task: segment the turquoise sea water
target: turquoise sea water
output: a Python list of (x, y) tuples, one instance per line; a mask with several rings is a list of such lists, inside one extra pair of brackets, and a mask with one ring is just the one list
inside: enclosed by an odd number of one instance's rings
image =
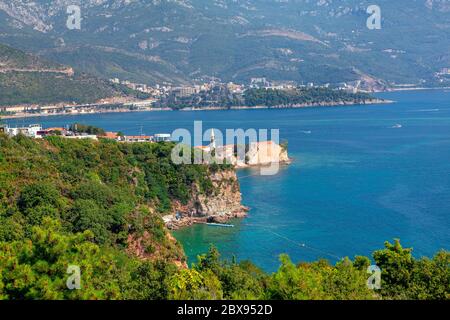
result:
[(191, 262), (213, 242), (224, 256), (251, 260), (269, 272), (278, 268), (278, 254), (288, 253), (294, 261), (324, 258), (334, 261), (344, 256), (367, 255), (383, 246), (384, 241), (400, 238), (404, 246), (413, 247), (416, 256), (431, 255), (441, 248), (450, 249), (450, 91), (419, 91), (414, 92), (388, 93), (379, 95), (398, 102), (394, 104), (384, 105), (305, 109), (135, 113), (48, 117), (36, 119), (11, 120), (9, 124), (38, 122), (48, 126), (64, 125), (76, 121), (100, 126), (110, 130), (122, 130), (129, 134), (139, 133), (142, 126), (144, 133), (170, 132), (177, 128), (192, 129), (194, 120), (203, 120), (204, 128), (280, 129), (281, 139), (289, 140), (289, 152), (294, 161), (291, 165), (282, 168), (277, 176), (258, 176), (256, 169), (240, 170), (239, 174), (244, 204), (252, 208), (247, 219), (233, 222), (236, 228), (219, 228), (200, 225), (174, 232), (175, 236), (181, 241)]

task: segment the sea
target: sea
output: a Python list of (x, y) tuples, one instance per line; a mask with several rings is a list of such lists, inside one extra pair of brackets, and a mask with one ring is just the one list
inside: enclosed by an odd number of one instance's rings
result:
[(231, 221), (235, 228), (224, 228), (215, 226), (197, 225), (173, 232), (184, 248), (190, 264), (196, 262), (198, 255), (205, 253), (212, 244), (218, 248), (225, 259), (249, 260), (268, 272), (277, 271), (280, 254), (288, 254), (294, 262), (328, 259), (332, 264), (346, 256), (366, 255), (370, 257), (374, 250), (383, 249), (385, 241), (400, 239), (403, 246), (412, 248), (415, 257), (432, 256), (440, 249), (450, 250), (450, 90), (425, 90), (416, 91), (381, 93), (376, 96), (395, 101), (389, 104), (339, 107), (318, 107), (298, 109), (268, 109), (223, 111), (182, 111), (114, 113), (40, 117), (6, 120), (11, 125), (24, 125), (38, 122), (47, 127), (64, 126), (76, 122), (102, 127), (109, 131), (121, 131), (127, 134), (142, 134), (169, 133), (181, 128), (193, 131), (195, 121), (202, 121), (203, 130), (214, 128), (223, 132), (227, 129), (279, 129), (281, 141), (287, 141), (292, 164), (281, 167), (277, 175), (263, 176), (257, 168), (238, 170), (244, 206), (250, 207), (248, 218)]

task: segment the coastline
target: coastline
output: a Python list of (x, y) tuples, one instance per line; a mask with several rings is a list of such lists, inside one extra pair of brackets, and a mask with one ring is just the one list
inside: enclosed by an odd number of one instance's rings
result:
[[(234, 210), (229, 211), (206, 216), (183, 216), (179, 219), (176, 219), (176, 210), (171, 214), (162, 217), (165, 225), (170, 231), (174, 231), (190, 227), (197, 224), (203, 224), (214, 223), (225, 224), (230, 221), (236, 219), (243, 219), (247, 217), (249, 212), (250, 212), (251, 208), (241, 203), (240, 206)], [(262, 167), (270, 164), (260, 164), (258, 165), (234, 166), (236, 171), (244, 169)], [(293, 162), (293, 158), (288, 158), (288, 160), (279, 161), (279, 165), (287, 166)], [(239, 181), (239, 178), (236, 179)]]
[(174, 231), (190, 227), (197, 224), (201, 224), (216, 223), (225, 224), (231, 220), (236, 219), (242, 219), (247, 217), (250, 208), (243, 206), (240, 210), (233, 211), (225, 214), (219, 215), (220, 214), (215, 215), (200, 217), (183, 217), (178, 220), (174, 219), (172, 215), (162, 217), (166, 227), (171, 231)]
[(61, 116), (75, 116), (95, 114), (106, 114), (117, 113), (152, 112), (164, 112), (175, 111), (169, 108), (137, 109), (139, 110), (133, 109), (126, 109), (124, 108), (112, 110), (103, 109), (99, 108), (99, 109), (92, 112), (67, 113), (62, 112), (60, 113), (40, 113), (36, 114), (24, 113), (19, 114), (11, 115), (0, 116), (0, 120), (5, 119), (12, 119), (35, 118), (46, 117)]
[(423, 87), (406, 87), (404, 88), (393, 88), (388, 90), (382, 91), (376, 92), (378, 93), (389, 92), (393, 92), (410, 91), (415, 91), (434, 90), (449, 90), (450, 88), (450, 87), (429, 87), (431, 88)]
[(254, 110), (267, 109), (295, 109), (321, 107), (339, 107), (364, 105), (387, 104), (394, 103), (395, 101), (376, 98), (362, 101), (347, 101), (331, 102), (311, 103), (307, 103), (292, 105), (270, 106), (246, 106), (224, 107), (221, 106), (213, 107), (184, 108), (179, 110), (170, 108), (153, 108), (137, 109), (119, 108), (115, 110), (98, 108), (98, 110), (87, 112), (68, 113), (64, 112), (48, 113), (39, 113), (33, 114), (27, 113), (23, 113), (11, 115), (6, 115), (0, 116), (0, 120), (15, 119), (34, 118), (58, 116), (76, 116), (94, 114), (122, 113), (139, 112), (161, 112), (180, 111), (184, 112), (195, 111), (217, 111), (240, 110), (249, 110), (256, 109)]
[(195, 108), (196, 107), (189, 108), (184, 108), (177, 111), (212, 111), (229, 110), (233, 110), (272, 109), (299, 109), (303, 108), (326, 107), (354, 106), (362, 105), (387, 104), (394, 103), (395, 101), (376, 98), (357, 102), (353, 101), (326, 102), (316, 103), (307, 103), (291, 105), (269, 106), (263, 106), (265, 105), (257, 106), (244, 106), (222, 107), (203, 107)]

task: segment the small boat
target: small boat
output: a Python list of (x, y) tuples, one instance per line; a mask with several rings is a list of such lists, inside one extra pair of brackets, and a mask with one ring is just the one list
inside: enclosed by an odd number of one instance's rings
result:
[(211, 226), (222, 227), (226, 227), (231, 228), (235, 226), (231, 224), (212, 223), (206, 223), (206, 225)]
[(400, 128), (404, 127), (400, 124), (397, 124), (393, 126), (390, 128), (398, 129), (396, 128)]

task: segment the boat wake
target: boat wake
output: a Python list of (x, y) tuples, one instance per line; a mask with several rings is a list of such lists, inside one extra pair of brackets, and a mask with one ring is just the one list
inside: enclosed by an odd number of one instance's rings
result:
[(413, 112), (436, 112), (441, 110), (439, 109), (422, 109), (418, 110), (413, 110)]

